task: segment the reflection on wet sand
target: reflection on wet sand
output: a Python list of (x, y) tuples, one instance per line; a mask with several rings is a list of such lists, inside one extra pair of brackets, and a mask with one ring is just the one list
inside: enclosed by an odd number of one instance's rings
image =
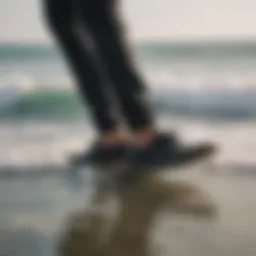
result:
[[(137, 256), (152, 255), (151, 240), (154, 229), (154, 223), (159, 214), (164, 211), (168, 211), (171, 219), (172, 212), (188, 214), (201, 217), (215, 217), (216, 210), (210, 197), (197, 187), (184, 182), (171, 182), (158, 179), (156, 177), (151, 179), (141, 182), (125, 193), (121, 193), (110, 186), (103, 186), (102, 183), (98, 185), (89, 211), (80, 212), (70, 216), (67, 221), (68, 223), (67, 228), (62, 237), (59, 248), (59, 255), (64, 256), (82, 256), (86, 255), (95, 256)], [(108, 209), (110, 206), (109, 202), (114, 200), (117, 204), (116, 211), (111, 219)]]

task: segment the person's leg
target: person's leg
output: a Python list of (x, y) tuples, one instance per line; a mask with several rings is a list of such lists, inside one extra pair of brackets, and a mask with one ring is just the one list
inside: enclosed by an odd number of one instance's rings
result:
[(113, 87), (121, 106), (122, 112), (124, 115), (132, 132), (136, 142), (142, 142), (153, 136), (155, 128), (155, 124), (154, 119), (147, 103), (146, 90), (147, 89), (132, 62), (131, 56), (127, 50), (125, 40), (122, 34), (122, 29), (118, 20), (116, 9), (117, 8), (115, 0), (79, 0), (81, 7), (81, 11), (82, 19), (87, 26), (95, 41), (98, 52), (112, 83), (111, 84)]
[(117, 143), (122, 139), (118, 128), (118, 122), (111, 112), (111, 101), (107, 96), (106, 92), (107, 88), (102, 83), (102, 81), (97, 69), (93, 62), (89, 53), (84, 46), (84, 41), (81, 40), (75, 26), (76, 19), (75, 10), (72, 5), (70, 0), (44, 0), (44, 15), (49, 28), (66, 58), (68, 63), (74, 74), (77, 80), (78, 86), (83, 98), (91, 109), (93, 118), (95, 123), (95, 127), (98, 131), (103, 141), (107, 143)]
[(188, 147), (182, 148), (177, 140), (174, 136), (169, 134), (165, 135), (157, 129), (154, 118), (147, 102), (146, 88), (138, 72), (133, 64), (126, 47), (126, 43), (120, 29), (120, 24), (117, 19), (117, 14), (115, 8), (116, 0), (78, 0), (81, 7), (81, 16), (82, 20), (87, 26), (94, 39), (100, 57), (112, 83), (111, 84), (118, 98), (123, 114), (127, 120), (134, 139), (134, 149), (127, 161), (140, 165), (149, 165), (160, 166), (173, 163), (178, 161), (185, 162), (197, 158), (205, 157), (214, 151), (211, 144), (205, 143), (189, 148)]

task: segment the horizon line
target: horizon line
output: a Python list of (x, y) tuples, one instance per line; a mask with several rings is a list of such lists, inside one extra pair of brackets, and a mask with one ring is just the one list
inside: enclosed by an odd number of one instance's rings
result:
[[(219, 39), (213, 38), (159, 38), (137, 39), (129, 40), (132, 44), (159, 43), (179, 43), (183, 44), (192, 43), (240, 43), (238, 42), (256, 43), (256, 37), (252, 37), (248, 38), (244, 37), (245, 38), (239, 37), (241, 38), (235, 37), (228, 37), (226, 38), (217, 38)], [(55, 44), (53, 40), (46, 40), (48, 41), (42, 40), (3, 40), (5, 41), (0, 41), (0, 45), (37, 45), (52, 46)]]

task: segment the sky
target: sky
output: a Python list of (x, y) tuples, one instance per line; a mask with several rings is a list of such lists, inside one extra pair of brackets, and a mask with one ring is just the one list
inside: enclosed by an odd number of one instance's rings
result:
[[(255, 26), (256, 22), (256, 0), (120, 0), (123, 14), (126, 22), (131, 39), (136, 41), (147, 40), (203, 40), (240, 39), (256, 39), (256, 30)], [(51, 38), (44, 24), (42, 16), (41, 3), (44, 0), (0, 0), (0, 42), (20, 41), (25, 42), (51, 42)]]

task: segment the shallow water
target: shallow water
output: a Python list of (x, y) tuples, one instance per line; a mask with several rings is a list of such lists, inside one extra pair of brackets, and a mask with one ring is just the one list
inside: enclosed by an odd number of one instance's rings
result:
[[(252, 176), (218, 175), (225, 169), (205, 175), (203, 168), (200, 174), (187, 176), (176, 174), (175, 178), (171, 176), (167, 177), (171, 186), (177, 186), (175, 194), (162, 211), (154, 200), (157, 193), (153, 191), (145, 189), (132, 196), (130, 201), (125, 202), (129, 205), (128, 209), (132, 219), (123, 214), (124, 225), (119, 236), (126, 237), (125, 227), (129, 226), (130, 233), (132, 229), (138, 230), (141, 223), (140, 218), (146, 219), (150, 211), (156, 211), (156, 219), (150, 223), (151, 235), (147, 248), (152, 252), (139, 255), (189, 255), (233, 255), (239, 255), (251, 256), (255, 255), (256, 232), (254, 226), (256, 210), (255, 190), (256, 178), (256, 171)], [(18, 180), (1, 180), (0, 185), (0, 214), (1, 218), (0, 225), (0, 255), (25, 256), (43, 255), (48, 256), (59, 255), (57, 249), (62, 242), (64, 234), (69, 237), (68, 244), (70, 251), (80, 250), (80, 254), (90, 250), (86, 246), (86, 239), (91, 239), (82, 232), (84, 225), (74, 223), (88, 219), (88, 211), (90, 212), (90, 201), (94, 184), (85, 182), (89, 178), (85, 174), (83, 182), (78, 183), (74, 180), (67, 180), (62, 177), (48, 178), (43, 179), (39, 178)], [(127, 244), (117, 240), (110, 250), (121, 252), (117, 255), (127, 255), (128, 252), (137, 255), (136, 251), (132, 252)], [(201, 196), (196, 199), (194, 203), (185, 199), (198, 192), (206, 197), (200, 204)], [(209, 204), (214, 206), (214, 216), (204, 216), (204, 209)], [(77, 234), (67, 233), (66, 229), (74, 229), (81, 230)], [(111, 205), (107, 203), (104, 208), (106, 212), (113, 209)], [(139, 239), (136, 246), (141, 247)], [(177, 197), (180, 201), (177, 209)], [(151, 199), (147, 202), (148, 194)], [(160, 195), (158, 201), (164, 197)], [(75, 255), (66, 253), (62, 255)], [(75, 249), (77, 245), (80, 249)], [(77, 241), (81, 240), (82, 244)], [(144, 234), (146, 238), (148, 234)]]

